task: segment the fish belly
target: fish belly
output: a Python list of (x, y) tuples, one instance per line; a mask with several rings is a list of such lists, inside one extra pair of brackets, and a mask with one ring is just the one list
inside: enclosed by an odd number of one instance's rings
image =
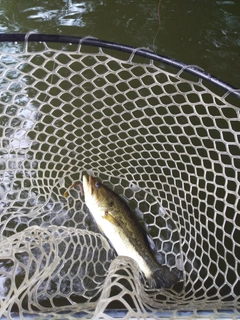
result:
[(113, 224), (105, 218), (100, 218), (97, 222), (100, 228), (104, 233), (107, 237), (116, 251), (118, 255), (130, 257), (136, 261), (139, 267), (144, 273), (147, 278), (151, 277), (151, 271), (148, 265), (144, 259), (138, 252), (133, 245), (130, 240), (125, 234), (123, 230), (117, 226), (118, 225)]

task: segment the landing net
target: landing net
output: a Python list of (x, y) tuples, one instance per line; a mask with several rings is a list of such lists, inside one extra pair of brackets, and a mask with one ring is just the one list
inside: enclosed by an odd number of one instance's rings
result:
[[(192, 66), (187, 66), (144, 49), (137, 49), (96, 40), (31, 34), (27, 35), (1, 35), (0, 74), (0, 129), (1, 135), (0, 170), (0, 316), (8, 318), (20, 317), (65, 319), (86, 318), (107, 319), (111, 317), (151, 319), (183, 317), (207, 317), (223, 317), (225, 312), (238, 318), (240, 305), (240, 189), (240, 135), (239, 92), (215, 78)], [(136, 264), (130, 258), (118, 257), (105, 237), (100, 233), (77, 188), (72, 188), (66, 198), (63, 193), (76, 181), (81, 181), (84, 172), (96, 176), (126, 201), (154, 242), (156, 259), (181, 276), (181, 281), (169, 289), (149, 289)]]

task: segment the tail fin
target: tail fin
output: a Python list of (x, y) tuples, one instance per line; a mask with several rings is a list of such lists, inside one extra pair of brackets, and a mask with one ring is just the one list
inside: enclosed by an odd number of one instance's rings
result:
[(169, 269), (167, 266), (163, 266), (153, 272), (152, 277), (151, 279), (148, 279), (149, 283), (152, 288), (169, 288), (180, 280), (180, 278), (171, 271)]

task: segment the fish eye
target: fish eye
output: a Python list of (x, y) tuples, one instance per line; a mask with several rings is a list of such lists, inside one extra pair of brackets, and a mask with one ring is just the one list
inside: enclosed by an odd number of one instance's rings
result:
[(102, 185), (101, 184), (98, 180), (95, 184), (95, 187), (98, 188)]

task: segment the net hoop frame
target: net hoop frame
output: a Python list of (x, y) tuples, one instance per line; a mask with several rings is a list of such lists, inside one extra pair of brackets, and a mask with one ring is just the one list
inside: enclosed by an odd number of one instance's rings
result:
[(160, 62), (175, 68), (186, 71), (186, 72), (196, 76), (203, 80), (205, 80), (227, 91), (227, 94), (231, 94), (239, 99), (240, 99), (240, 89), (237, 88), (204, 71), (200, 67), (188, 65), (175, 59), (154, 52), (147, 48), (139, 48), (131, 46), (113, 42), (98, 39), (90, 36), (86, 36), (82, 37), (65, 35), (47, 34), (28, 32), (30, 33), (10, 33), (0, 34), (0, 42), (50, 42), (72, 44), (86, 45), (101, 48), (110, 49), (132, 54), (138, 56), (144, 57), (155, 61)]

